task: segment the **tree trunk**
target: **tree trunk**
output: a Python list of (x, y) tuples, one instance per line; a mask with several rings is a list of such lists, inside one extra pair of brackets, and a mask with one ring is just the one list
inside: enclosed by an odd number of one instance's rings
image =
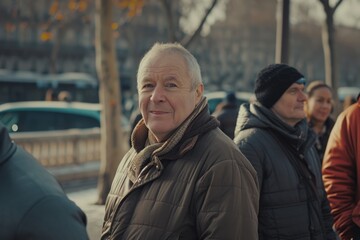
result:
[(288, 63), (289, 57), (289, 27), (290, 5), (290, 0), (278, 0), (277, 7), (277, 22), (276, 43), (276, 47), (275, 62), (278, 63)]
[(175, 28), (173, 16), (172, 11), (171, 2), (167, 0), (161, 0), (161, 2), (165, 10), (166, 17), (168, 26), (168, 38), (169, 42), (173, 42), (177, 41), (177, 40), (175, 32)]
[(326, 84), (330, 86), (332, 89), (334, 104), (334, 109), (333, 116), (336, 117), (341, 111), (341, 107), (338, 98), (337, 92), (338, 86), (338, 82), (336, 78), (335, 51), (335, 41), (334, 14), (336, 10), (342, 2), (342, 0), (338, 0), (334, 7), (331, 7), (328, 0), (320, 0), (321, 4), (322, 3), (326, 18), (322, 29), (322, 39), (324, 56), (325, 72), (325, 80)]
[(53, 46), (51, 51), (50, 62), (50, 74), (56, 74), (58, 69), (57, 68), (57, 60), (59, 56), (59, 51), (61, 46), (63, 35), (64, 32), (62, 27), (61, 26), (57, 28), (57, 32), (55, 38), (53, 42)]
[(119, 75), (118, 76), (117, 62), (113, 34), (111, 27), (112, 21), (112, 0), (96, 0), (95, 32), (96, 40), (95, 46), (96, 48), (96, 66), (99, 82), (99, 96), (102, 107), (101, 118), (101, 159), (98, 186), (98, 197), (97, 204), (104, 204), (117, 168), (118, 164), (125, 152), (124, 143), (127, 143), (127, 139), (121, 139), (122, 135), (122, 129), (120, 123), (121, 109)]
[(336, 84), (335, 80), (334, 59), (334, 28), (333, 17), (331, 13), (327, 13), (326, 15), (326, 19), (323, 25), (322, 32), (322, 39), (324, 56), (325, 68), (325, 82), (330, 86), (335, 89), (337, 87)]

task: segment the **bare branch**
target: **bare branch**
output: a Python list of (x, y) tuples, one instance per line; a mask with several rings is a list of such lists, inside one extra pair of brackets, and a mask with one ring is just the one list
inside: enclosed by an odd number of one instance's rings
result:
[(344, 0), (338, 0), (338, 1), (333, 8), (334, 13), (336, 10), (343, 1)]
[(170, 42), (174, 42), (178, 39), (176, 39), (175, 30), (174, 20), (172, 14), (171, 9), (172, 11), (170, 1), (166, 0), (161, 0), (161, 2), (165, 10), (166, 17), (167, 19), (169, 36), (169, 40)]
[(188, 47), (193, 40), (199, 35), (206, 21), (208, 16), (209, 16), (213, 9), (216, 5), (218, 1), (219, 0), (213, 0), (212, 3), (208, 9), (203, 17), (203, 18), (198, 27), (192, 35), (189, 35), (184, 38), (181, 42), (183, 46)]

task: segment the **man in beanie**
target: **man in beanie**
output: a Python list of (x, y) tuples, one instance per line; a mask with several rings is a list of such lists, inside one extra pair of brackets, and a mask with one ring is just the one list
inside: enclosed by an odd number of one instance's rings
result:
[(314, 147), (315, 135), (307, 126), (304, 109), (304, 103), (307, 99), (304, 91), (305, 83), (305, 78), (298, 70), (285, 64), (272, 64), (261, 70), (256, 81), (255, 88), (256, 101), (248, 104), (243, 104), (240, 108), (235, 131), (235, 142), (257, 171), (260, 186), (259, 219), (259, 239), (293, 239), (312, 240), (337, 239), (332, 229), (332, 219), (321, 176), (321, 167), (320, 160)]

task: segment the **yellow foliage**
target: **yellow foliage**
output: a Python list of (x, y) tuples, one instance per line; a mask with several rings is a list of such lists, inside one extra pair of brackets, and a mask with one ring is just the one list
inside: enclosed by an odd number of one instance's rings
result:
[(121, 8), (127, 8), (129, 5), (131, 1), (132, 0), (119, 0), (118, 2), (118, 6)]
[(59, 21), (63, 20), (64, 19), (64, 15), (60, 12), (56, 14), (55, 19)]
[(45, 32), (41, 33), (40, 37), (41, 41), (48, 41), (52, 39), (52, 33), (50, 32)]
[(87, 9), (88, 5), (88, 1), (86, 0), (74, 1), (76, 0), (69, 0), (68, 7), (71, 11), (76, 11), (83, 12)]
[(127, 9), (126, 8), (129, 10), (128, 15), (134, 16), (141, 11), (142, 8), (144, 4), (144, 0), (119, 0), (118, 2), (118, 6), (123, 9)]
[(113, 30), (117, 30), (118, 28), (118, 23), (114, 22), (111, 24), (111, 29)]
[(77, 7), (77, 3), (73, 0), (70, 0), (68, 4), (68, 6), (69, 10), (74, 11), (75, 11)]
[(83, 0), (79, 2), (78, 10), (81, 12), (85, 11), (87, 8), (88, 4), (86, 0)]
[(128, 17), (133, 17), (139, 13), (142, 9), (144, 4), (144, 0), (119, 0), (118, 2), (118, 6), (122, 9), (127, 9), (128, 11), (127, 13)]
[(51, 15), (55, 15), (55, 14), (59, 9), (59, 4), (58, 0), (55, 0), (52, 4), (49, 10), (49, 12)]

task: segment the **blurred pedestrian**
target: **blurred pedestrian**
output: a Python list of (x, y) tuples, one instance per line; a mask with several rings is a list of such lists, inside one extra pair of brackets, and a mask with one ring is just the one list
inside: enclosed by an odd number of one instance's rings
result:
[(70, 101), (72, 101), (72, 97), (70, 92), (66, 91), (61, 91), (58, 95), (58, 101), (72, 102)]
[(29, 239), (76, 240), (88, 239), (86, 228), (86, 217), (82, 210), (69, 200), (58, 183), (52, 175), (35, 160), (32, 156), (12, 142), (5, 126), (0, 123), (0, 229), (0, 239), (5, 240), (13, 240), (17, 239), (25, 240)]
[(316, 134), (316, 139), (315, 146), (319, 155), (321, 162), (323, 158), (329, 136), (334, 124), (334, 120), (330, 116), (333, 109), (333, 99), (331, 89), (330, 87), (321, 81), (313, 81), (306, 87), (306, 91), (308, 98), (305, 105), (305, 110), (309, 126)]
[(47, 89), (47, 90), (45, 94), (45, 101), (56, 101), (58, 100), (57, 97), (58, 94), (57, 91), (51, 88)]
[(323, 168), (323, 178), (325, 187), (330, 204), (332, 214), (334, 218), (334, 224), (335, 228), (342, 240), (354, 239), (352, 240), (360, 239), (360, 101), (360, 92), (356, 102), (339, 115), (330, 136), (324, 157)]
[(307, 98), (305, 92), (305, 78), (298, 70), (285, 64), (271, 64), (260, 71), (255, 84), (255, 93), (257, 101), (253, 103), (244, 104), (240, 106), (234, 141), (256, 169), (260, 184), (259, 227), (259, 239), (312, 239), (335, 239), (335, 234), (332, 229), (332, 219), (329, 206), (323, 186), (320, 161), (314, 145), (316, 135), (309, 129), (305, 116), (304, 105)]
[(234, 144), (218, 127), (218, 122), (210, 115), (206, 99), (203, 95), (204, 88), (197, 59), (179, 44), (161, 44), (157, 43), (146, 53), (139, 66), (137, 78), (139, 97), (139, 107), (143, 118), (134, 129), (133, 138), (133, 146), (122, 160), (118, 169), (106, 202), (102, 239), (257, 239), (257, 217), (259, 194), (255, 170)]
[(212, 115), (220, 122), (220, 124), (219, 128), (228, 136), (232, 139), (234, 138), (234, 132), (236, 124), (237, 117), (239, 109), (239, 105), (238, 105), (236, 96), (234, 92), (228, 92), (225, 97), (224, 101), (219, 104), (215, 111)]

